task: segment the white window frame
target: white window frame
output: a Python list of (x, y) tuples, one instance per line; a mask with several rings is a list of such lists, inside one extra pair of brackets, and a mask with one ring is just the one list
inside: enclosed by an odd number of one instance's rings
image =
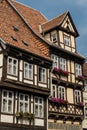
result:
[(57, 42), (57, 33), (53, 33), (52, 35), (51, 33), (51, 40), (53, 43)]
[(53, 69), (55, 67), (59, 68), (59, 59), (57, 55), (52, 54), (51, 57), (51, 58), (53, 61)]
[[(12, 57), (8, 57), (7, 64), (7, 73), (13, 75), (13, 76), (17, 76), (18, 75), (17, 71), (18, 73), (18, 60), (17, 59)], [(9, 60), (12, 60), (10, 64)], [(14, 61), (16, 61), (16, 64), (14, 64)], [(15, 72), (14, 74), (14, 70), (15, 68)]]
[[(29, 96), (30, 95), (19, 93), (19, 112), (29, 112)], [(27, 97), (28, 99), (26, 102), (25, 97)], [(22, 95), (23, 99), (20, 99)], [(26, 103), (27, 105), (27, 111), (26, 108)], [(22, 104), (22, 107), (21, 106), (20, 104)], [(20, 109), (22, 108), (22, 110)]]
[(60, 69), (64, 70), (65, 72), (66, 70), (66, 59), (65, 58), (61, 58), (60, 56)]
[(84, 117), (87, 118), (87, 102), (84, 102)]
[(76, 63), (75, 64), (75, 73), (77, 78), (79, 75), (82, 75), (82, 68), (80, 64)]
[(74, 93), (75, 100), (75, 104), (77, 104), (81, 102), (81, 91), (77, 90), (75, 90)]
[(70, 37), (65, 35), (64, 36), (64, 44), (68, 46), (72, 45), (71, 44), (70, 41)]
[(66, 98), (65, 87), (61, 86), (58, 86), (58, 98), (65, 100), (66, 100)]
[(87, 91), (87, 80), (85, 80), (84, 82), (84, 86), (86, 93)]
[[(34, 97), (34, 111), (35, 117), (38, 117), (43, 118), (44, 114), (44, 105), (43, 98), (39, 97)], [(40, 99), (42, 102), (43, 103), (40, 103)], [(36, 101), (37, 98), (37, 103)], [(37, 110), (36, 108), (37, 106)]]
[(57, 88), (55, 84), (52, 84), (52, 97), (55, 97), (56, 99), (57, 95)]
[(46, 83), (46, 79), (47, 75), (46, 72), (46, 68), (40, 67), (39, 66), (39, 71), (38, 76), (39, 82)]
[[(12, 91), (6, 90), (2, 90), (2, 112), (7, 113), (11, 113), (12, 115), (13, 111), (13, 107), (14, 103), (13, 104), (14, 97), (14, 93)], [(12, 95), (12, 97), (9, 96), (10, 92)], [(9, 104), (9, 100), (11, 103), (11, 107)], [(7, 96), (4, 96), (4, 94), (5, 92)], [(9, 106), (11, 110), (9, 112)], [(4, 101), (5, 101), (5, 102), (4, 103)], [(7, 104), (4, 104), (5, 103)], [(5, 109), (5, 110), (4, 111), (4, 109)]]
[[(24, 78), (27, 79), (33, 80), (33, 65), (29, 63), (25, 62), (24, 63)], [(26, 67), (27, 64), (27, 69)]]

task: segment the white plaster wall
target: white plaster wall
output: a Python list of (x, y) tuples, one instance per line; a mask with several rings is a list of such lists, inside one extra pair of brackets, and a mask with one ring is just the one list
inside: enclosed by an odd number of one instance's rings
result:
[(40, 87), (47, 88), (47, 85), (45, 84), (40, 83), (38, 84)]
[(9, 115), (11, 116), (5, 115), (1, 115), (1, 122), (13, 123), (13, 116)]
[(1, 81), (2, 73), (2, 68), (0, 68), (0, 79)]
[(24, 79), (24, 83), (33, 84), (33, 81), (25, 80)]
[(34, 77), (35, 83), (36, 86), (37, 84), (37, 76)]
[(0, 66), (3, 66), (3, 54), (0, 54)]
[(20, 61), (19, 68), (20, 66), (19, 70), (23, 70), (23, 61), (21, 59)]
[(37, 65), (34, 65), (35, 73), (36, 75), (37, 73)]
[(44, 120), (42, 119), (35, 119), (35, 125), (38, 126), (44, 126)]
[(23, 82), (22, 81), (23, 75), (22, 77), (22, 72), (19, 72), (19, 81)]
[(12, 76), (7, 75), (7, 77), (8, 79), (17, 80), (17, 78)]

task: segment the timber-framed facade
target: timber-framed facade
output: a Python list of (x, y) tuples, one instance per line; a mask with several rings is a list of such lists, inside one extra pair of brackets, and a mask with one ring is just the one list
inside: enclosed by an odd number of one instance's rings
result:
[(83, 96), (82, 91), (83, 93), (84, 84), (83, 69), (83, 65), (85, 58), (77, 52), (76, 43), (76, 39), (79, 35), (69, 12), (66, 12), (53, 19), (49, 21), (39, 12), (29, 7), (17, 2), (13, 0), (0, 0), (0, 18), (1, 16), (0, 23), (1, 27), (0, 34), (0, 130), (6, 130), (4, 129), (13, 130), (45, 130), (71, 130), (75, 129), (78, 130), (82, 130), (82, 122), (84, 115)]

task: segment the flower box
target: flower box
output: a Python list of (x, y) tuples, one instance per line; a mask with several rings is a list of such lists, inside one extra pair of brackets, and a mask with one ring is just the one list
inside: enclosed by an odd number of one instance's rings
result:
[(25, 112), (17, 112), (16, 114), (16, 118), (19, 119), (29, 119), (30, 120), (34, 119), (34, 114), (33, 113)]
[(63, 70), (56, 67), (54, 67), (53, 72), (54, 73), (59, 74), (64, 76), (68, 76), (68, 71)]
[(78, 79), (80, 81), (84, 81), (85, 79), (85, 77), (81, 75), (77, 75), (79, 76), (75, 78)]
[(63, 99), (57, 98), (51, 98), (50, 101), (58, 104), (68, 104), (68, 101)]
[(78, 104), (77, 102), (77, 105), (82, 106), (84, 106), (84, 103), (83, 102), (79, 102)]

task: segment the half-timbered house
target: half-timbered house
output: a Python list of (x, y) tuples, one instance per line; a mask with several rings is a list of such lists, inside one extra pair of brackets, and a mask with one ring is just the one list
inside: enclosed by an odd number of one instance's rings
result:
[(29, 7), (17, 2), (13, 0), (1, 0), (0, 3), (0, 64), (0, 98), (0, 129), (3, 130), (7, 129), (12, 130), (18, 130), (22, 129), (23, 130), (27, 129), (32, 130), (64, 130), (82, 130), (83, 111), (83, 98), (82, 94), (84, 78), (83, 77), (83, 65), (85, 58), (77, 52), (76, 43), (76, 39), (79, 35), (69, 12), (66, 12), (53, 19), (49, 21), (39, 12)]
[[(50, 60), (49, 53), (49, 49), (48, 44), (35, 33), (30, 26), (26, 21), (22, 15), (15, 7), (10, 0), (3, 0), (1, 1), (0, 2), (0, 130), (21, 130), (35, 130), (47, 130), (47, 116), (48, 111), (47, 100), (50, 93), (49, 87), (50, 82), (49, 77), (50, 79), (49, 70), (52, 65), (52, 61)], [(32, 12), (37, 15), (37, 11), (30, 9), (32, 14)]]
[(77, 51), (76, 46), (76, 39), (79, 35), (69, 12), (65, 12), (59, 16), (41, 25), (41, 33), (45, 39), (49, 40), (48, 41), (54, 43), (50, 45), (51, 59), (53, 60), (53, 64), (51, 78), (52, 80), (50, 88), (51, 88), (51, 94), (49, 98), (48, 113), (48, 129), (51, 130), (56, 130), (54, 129), (63, 130), (71, 130), (75, 129), (76, 130), (80, 130), (82, 129), (83, 111), (83, 98), (82, 94), (83, 88), (84, 83), (83, 70), (84, 57), (80, 55)]

